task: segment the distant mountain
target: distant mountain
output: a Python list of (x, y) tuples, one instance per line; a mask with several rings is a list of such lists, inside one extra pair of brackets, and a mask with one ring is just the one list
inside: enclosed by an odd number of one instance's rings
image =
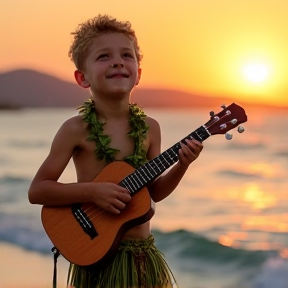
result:
[[(78, 107), (83, 101), (89, 97), (89, 91), (81, 88), (75, 83), (64, 81), (50, 75), (31, 70), (16, 70), (0, 74), (0, 107), (69, 107)], [(218, 107), (223, 103), (229, 104), (234, 101), (227, 98), (207, 97), (189, 94), (184, 92), (161, 89), (151, 89), (135, 88), (132, 94), (132, 102), (136, 102), (143, 107), (172, 108), (205, 107)]]
[(61, 80), (55, 77), (31, 70), (16, 70), (6, 73), (0, 74), (0, 104), (4, 105), (26, 107), (61, 107), (78, 106), (83, 100), (87, 98), (87, 91), (83, 90), (75, 84)]

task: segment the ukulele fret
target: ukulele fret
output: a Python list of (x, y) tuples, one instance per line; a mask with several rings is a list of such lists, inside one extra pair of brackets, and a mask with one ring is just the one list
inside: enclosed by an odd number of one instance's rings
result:
[(134, 181), (135, 185), (134, 186), (135, 190), (139, 190), (142, 186), (139, 185), (139, 181), (136, 180), (139, 180), (136, 174), (137, 173), (134, 173), (130, 175), (130, 177), (133, 181), (132, 184)]
[[(172, 163), (170, 163), (171, 165), (177, 161), (178, 159), (178, 154), (172, 149), (168, 149), (170, 150), (166, 150), (164, 153), (168, 155), (169, 161)], [(172, 154), (173, 152), (173, 156)]]
[(146, 185), (147, 181), (147, 179), (145, 179), (144, 175), (143, 175), (138, 171), (140, 170), (136, 170), (135, 173), (134, 173), (137, 179), (140, 183), (140, 187), (144, 187)]
[(129, 186), (129, 182), (128, 184), (126, 179), (123, 179), (119, 184), (120, 186), (125, 188), (130, 191), (133, 189)]
[[(159, 166), (159, 156), (157, 156), (157, 157), (152, 160), (153, 161), (148, 162), (150, 168), (151, 167), (153, 171), (154, 173), (155, 171), (155, 176), (158, 176), (162, 171)], [(157, 167), (158, 171), (156, 169)]]
[[(133, 188), (128, 190), (131, 192), (132, 194), (132, 191), (136, 191), (136, 188), (132, 180), (133, 180), (133, 176), (132, 178), (130, 174), (130, 177), (127, 177), (125, 178), (127, 183), (128, 183), (129, 187)], [(132, 186), (132, 187), (129, 185), (130, 183)]]
[[(153, 179), (157, 176), (159, 172), (158, 172), (153, 168), (155, 167), (159, 169), (157, 165), (155, 166), (156, 165), (152, 166), (152, 164), (153, 164), (155, 160), (153, 158), (153, 160), (149, 162), (146, 164), (144, 165), (148, 167), (148, 169), (151, 173), (153, 175)], [(154, 176), (153, 174), (154, 172)]]
[[(140, 174), (144, 176), (143, 177), (147, 176), (146, 177), (146, 179), (144, 178), (144, 181), (145, 179), (147, 184), (151, 179), (154, 179), (153, 178), (153, 176), (150, 171), (151, 170), (147, 169), (147, 168), (145, 165), (141, 167), (136, 171), (139, 171)], [(150, 175), (150, 176), (145, 172), (147, 171)], [(152, 178), (150, 178), (151, 175), (152, 177)]]
[(200, 127), (196, 130), (190, 134), (189, 134), (187, 138), (194, 139), (200, 142), (202, 142), (207, 139), (211, 135), (205, 126), (206, 125), (204, 125)]
[[(166, 169), (170, 167), (171, 165), (164, 156), (162, 153), (161, 158), (163, 158), (163, 161), (159, 158), (162, 162), (164, 167), (166, 168)], [(167, 167), (165, 166), (163, 162), (165, 162), (169, 165)]]

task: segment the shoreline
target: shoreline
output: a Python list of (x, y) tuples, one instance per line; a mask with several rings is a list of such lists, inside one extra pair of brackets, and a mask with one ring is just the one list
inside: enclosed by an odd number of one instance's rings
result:
[[(0, 288), (52, 288), (54, 261), (52, 251), (50, 255), (44, 255), (33, 251), (29, 251), (15, 245), (3, 242), (0, 242), (0, 253), (1, 257), (0, 264), (1, 277), (0, 278)], [(67, 260), (60, 256), (57, 261), (57, 288), (65, 288), (66, 286), (67, 273), (69, 265)]]

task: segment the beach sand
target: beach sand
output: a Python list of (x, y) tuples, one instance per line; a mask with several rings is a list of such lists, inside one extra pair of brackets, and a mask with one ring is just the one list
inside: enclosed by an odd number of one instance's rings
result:
[[(2, 242), (0, 245), (0, 288), (53, 288), (52, 284), (54, 264), (53, 255), (51, 251), (51, 255), (42, 255), (38, 253), (21, 249), (20, 247), (8, 244)], [(67, 272), (69, 264), (61, 255), (57, 262), (57, 288), (64, 288), (66, 285)]]

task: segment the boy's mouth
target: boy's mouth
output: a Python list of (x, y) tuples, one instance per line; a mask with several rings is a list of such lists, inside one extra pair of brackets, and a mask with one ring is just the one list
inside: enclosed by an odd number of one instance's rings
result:
[(129, 75), (125, 73), (115, 73), (107, 75), (106, 74), (106, 78), (129, 78)]

